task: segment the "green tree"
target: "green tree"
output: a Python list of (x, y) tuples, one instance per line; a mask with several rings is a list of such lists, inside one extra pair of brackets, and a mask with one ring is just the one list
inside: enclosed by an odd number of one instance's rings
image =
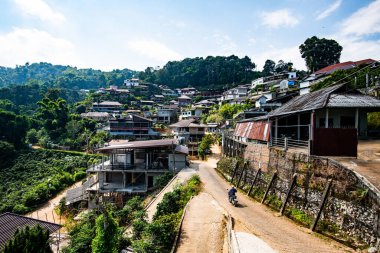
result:
[(302, 58), (304, 58), (309, 71), (314, 72), (327, 66), (334, 64), (339, 63), (341, 54), (343, 48), (339, 44), (339, 43), (334, 40), (325, 39), (325, 38), (320, 39), (314, 35), (313, 37), (306, 39), (304, 43), (299, 46), (300, 51)]
[(214, 139), (212, 135), (206, 134), (202, 139), (198, 147), (198, 155), (203, 159), (204, 159), (206, 154), (209, 149), (210, 151), (211, 146), (214, 142)]
[(275, 67), (275, 71), (276, 73), (280, 73), (284, 71), (291, 71), (292, 69), (293, 63), (289, 62), (284, 62), (283, 60), (279, 60)]
[(92, 253), (117, 253), (120, 234), (120, 229), (117, 223), (109, 211), (105, 210), (96, 220), (96, 235), (92, 242)]
[(49, 242), (49, 232), (38, 225), (31, 228), (28, 226), (20, 230), (17, 230), (15, 234), (11, 240), (7, 242), (2, 252), (5, 253), (21, 253), (25, 252), (26, 253), (30, 252), (39, 253), (49, 253), (53, 252), (50, 247)]
[(48, 97), (44, 97), (42, 100), (37, 103), (39, 107), (38, 110), (38, 116), (43, 122), (45, 128), (48, 132), (49, 136), (53, 139), (57, 139), (61, 134), (66, 132), (65, 128), (68, 121), (69, 120), (68, 109), (65, 99), (60, 98), (53, 100)]
[(273, 75), (275, 71), (275, 65), (276, 65), (274, 61), (269, 59), (268, 58), (265, 62), (264, 67), (263, 65), (263, 70), (262, 72), (264, 76), (266, 76)]
[(36, 129), (33, 128), (29, 130), (26, 135), (26, 139), (27, 143), (34, 144), (35, 144), (39, 141), (38, 138), (38, 133)]
[(26, 116), (21, 116), (17, 115), (12, 112), (4, 111), (0, 109), (0, 140), (6, 141), (14, 145), (15, 148), (20, 148), (24, 146), (24, 144), (26, 133), (29, 127), (29, 122)]

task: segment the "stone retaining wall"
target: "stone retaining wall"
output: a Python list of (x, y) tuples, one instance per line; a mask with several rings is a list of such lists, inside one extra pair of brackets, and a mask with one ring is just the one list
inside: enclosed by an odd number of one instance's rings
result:
[[(308, 226), (316, 215), (319, 209), (323, 191), (327, 183), (328, 179), (332, 179), (333, 184), (321, 218), (318, 224), (317, 230), (354, 246), (372, 246), (379, 247), (380, 241), (380, 203), (378, 195), (354, 172), (334, 161), (326, 158), (309, 156), (307, 154), (288, 152), (279, 149), (269, 148), (265, 145), (250, 143), (244, 151), (244, 160), (240, 158), (240, 164), (234, 174), (235, 162), (221, 160), (218, 166), (219, 171), (229, 180), (235, 174), (234, 181), (237, 185), (240, 178), (240, 187), (248, 192), (260, 166), (262, 171), (255, 184), (251, 195), (260, 198), (265, 190), (272, 175), (276, 172), (277, 177), (269, 193), (268, 204), (278, 210), (285, 198), (294, 174), (298, 176), (296, 185), (291, 194), (286, 210), (287, 215), (292, 216), (299, 212), (304, 215), (303, 223)], [(244, 167), (243, 162), (248, 162), (248, 166)]]

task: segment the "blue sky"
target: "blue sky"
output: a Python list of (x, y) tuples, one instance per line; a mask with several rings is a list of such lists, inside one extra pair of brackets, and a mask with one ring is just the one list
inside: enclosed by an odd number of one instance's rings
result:
[(0, 65), (12, 67), (30, 62), (45, 62), (106, 70), (117, 68), (128, 68), (136, 70), (142, 70), (149, 66), (163, 66), (168, 60), (179, 60), (189, 57), (205, 57), (209, 55), (228, 55), (249, 56), (260, 70), (266, 59), (292, 61), (297, 69), (305, 69), (305, 62), (300, 56), (298, 47), (305, 39), (314, 35), (337, 40), (343, 47), (341, 61), (356, 60), (367, 58), (380, 59), (380, 1), (356, 0), (286, 0), (282, 1), (272, 0), (263, 1), (245, 0), (116, 0), (0, 0)]

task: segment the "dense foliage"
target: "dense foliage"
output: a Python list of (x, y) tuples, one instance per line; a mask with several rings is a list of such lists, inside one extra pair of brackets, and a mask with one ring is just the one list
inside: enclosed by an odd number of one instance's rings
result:
[(234, 55), (226, 57), (222, 56), (209, 56), (205, 58), (200, 57), (192, 58), (187, 58), (181, 61), (170, 61), (161, 69), (157, 70), (150, 67), (139, 74), (139, 78), (148, 82), (167, 85), (172, 88), (181, 88), (191, 86), (201, 90), (205, 90), (211, 88), (226, 88), (228, 85), (248, 83), (252, 80), (261, 76), (260, 72), (253, 71), (256, 66), (247, 55), (246, 57), (240, 58)]
[(49, 231), (44, 229), (38, 225), (32, 227), (27, 226), (21, 230), (17, 230), (12, 239), (7, 242), (4, 248), (1, 252), (4, 253), (19, 253), (23, 252), (38, 253), (49, 253), (53, 252), (50, 247), (49, 242)]
[(105, 252), (110, 253), (118, 253), (118, 246), (120, 233), (120, 229), (116, 221), (108, 211), (104, 210), (102, 214), (96, 219), (96, 223), (95, 227), (96, 235), (92, 241), (92, 253), (103, 253)]
[(13, 84), (19, 85), (24, 84), (29, 80), (36, 80), (41, 81), (48, 87), (57, 87), (73, 89), (92, 89), (112, 85), (122, 85), (125, 79), (131, 78), (136, 72), (128, 69), (115, 70), (107, 72), (91, 69), (77, 69), (76, 67), (57, 65), (41, 62), (42, 63), (37, 63), (21, 65), (13, 68), (0, 67), (0, 87), (4, 87)]
[(334, 40), (325, 39), (325, 38), (320, 39), (314, 35), (313, 37), (306, 39), (304, 43), (299, 46), (300, 51), (302, 58), (304, 58), (309, 71), (313, 72), (333, 64), (339, 63), (340, 58), (343, 47), (339, 45), (339, 43)]
[(371, 67), (371, 65), (361, 65), (347, 70), (338, 70), (334, 72), (326, 78), (319, 82), (318, 82), (311, 87), (312, 91), (318, 90), (335, 84), (346, 83), (350, 89), (365, 88), (366, 86), (366, 75), (368, 75), (368, 86), (374, 86), (377, 77), (378, 79), (380, 75), (380, 66), (375, 67)]
[(132, 243), (132, 247), (136, 253), (141, 253), (170, 252), (173, 244), (183, 210), (185, 206), (192, 196), (196, 195), (200, 192), (201, 182), (198, 175), (193, 175), (186, 184), (180, 186), (173, 191), (165, 194), (162, 201), (158, 205), (157, 210), (153, 218), (153, 220), (150, 224), (143, 221), (136, 221), (133, 225), (135, 231), (137, 226), (139, 234)]
[(69, 243), (63, 250), (64, 253), (92, 253), (91, 245), (92, 241), (96, 234), (96, 219), (98, 216), (95, 211), (90, 211), (82, 216), (82, 219), (73, 225), (69, 224), (67, 225), (69, 232), (70, 239)]
[(84, 172), (91, 164), (97, 163), (99, 159), (97, 155), (91, 155), (79, 153), (40, 149), (36, 150), (28, 150), (19, 152), (14, 159), (4, 160), (4, 163), (9, 165), (0, 168), (0, 199), (2, 199), (0, 206), (0, 213), (10, 211), (22, 214), (32, 210), (37, 206), (45, 202), (51, 197), (66, 187), (81, 179), (86, 175)]
[(29, 122), (26, 116), (21, 116), (9, 111), (4, 111), (0, 109), (0, 140), (5, 141), (11, 144), (16, 148), (19, 148), (23, 146), (26, 134), (29, 127)]
[(198, 155), (203, 159), (205, 158), (206, 154), (211, 152), (210, 149), (211, 149), (211, 145), (216, 142), (215, 141), (214, 136), (210, 135), (211, 134), (206, 134), (202, 139), (198, 147)]

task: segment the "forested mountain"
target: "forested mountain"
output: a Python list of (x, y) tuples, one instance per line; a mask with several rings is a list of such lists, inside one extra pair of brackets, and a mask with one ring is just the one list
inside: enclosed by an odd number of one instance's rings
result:
[(254, 71), (256, 66), (247, 55), (246, 57), (240, 58), (234, 55), (226, 57), (222, 56), (209, 56), (205, 58), (200, 57), (192, 58), (187, 58), (181, 61), (170, 61), (161, 69), (156, 70), (149, 66), (144, 72), (140, 72), (139, 78), (147, 82), (167, 85), (172, 88), (180, 88), (190, 86), (194, 87), (200, 90), (204, 90), (210, 88), (226, 88), (230, 85), (237, 84), (249, 83), (254, 79), (261, 76), (261, 72)]
[(100, 70), (88, 69), (79, 69), (75, 67), (58, 65), (53, 65), (49, 63), (42, 63), (37, 63), (21, 65), (14, 68), (0, 67), (0, 87), (5, 87), (11, 85), (20, 85), (25, 83), (30, 80), (36, 80), (44, 84), (48, 87), (56, 87), (74, 89), (95, 89), (101, 87), (112, 85), (122, 85), (124, 80), (129, 78), (138, 73), (128, 69), (116, 70), (105, 72)]

